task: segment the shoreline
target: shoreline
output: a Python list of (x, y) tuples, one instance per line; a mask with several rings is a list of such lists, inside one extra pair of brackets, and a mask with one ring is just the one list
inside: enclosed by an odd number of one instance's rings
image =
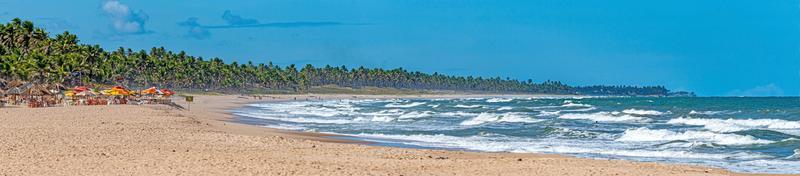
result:
[[(353, 175), (529, 175), (533, 173), (544, 175), (770, 175), (758, 174), (736, 173), (716, 168), (689, 165), (581, 158), (558, 154), (473, 152), (469, 151), (418, 149), (366, 145), (351, 140), (331, 139), (329, 134), (302, 132), (270, 128), (231, 122), (234, 117), (228, 110), (261, 101), (243, 97), (227, 95), (221, 96), (200, 95), (195, 97), (195, 102), (187, 106), (183, 100), (174, 101), (189, 109), (181, 110), (161, 105), (134, 105), (63, 107), (33, 109), (25, 108), (0, 108), (0, 148), (7, 151), (0, 158), (3, 162), (0, 166), (0, 172), (12, 175), (130, 175)], [(272, 95), (278, 100), (287, 100), (310, 95)], [(323, 98), (349, 98), (353, 95), (330, 95)], [(404, 98), (391, 95), (381, 95), (390, 98)], [(378, 96), (355, 96), (373, 98)]]
[[(521, 153), (501, 152), (469, 151), (461, 149), (435, 148), (431, 148), (418, 146), (407, 146), (373, 145), (378, 143), (362, 140), (358, 140), (359, 137), (350, 135), (300, 131), (294, 130), (274, 128), (238, 122), (234, 121), (239, 117), (231, 113), (226, 113), (225, 122), (233, 123), (272, 130), (277, 130), (278, 133), (287, 134), (304, 139), (325, 142), (364, 145), (376, 147), (384, 147), (405, 149), (418, 150), (434, 150), (454, 152), (463, 152), (493, 154), (545, 155), (553, 155), (557, 157), (584, 159), (599, 161), (606, 160), (612, 160), (639, 163), (648, 163), (662, 165), (672, 165), (705, 168), (703, 174), (709, 174), (708, 170), (722, 170), (729, 173), (724, 175), (794, 175), (792, 174), (775, 174), (753, 173), (736, 173), (720, 168), (698, 165), (694, 165), (677, 163), (645, 162), (616, 159), (605, 159), (580, 157), (563, 154), (541, 153)], [(256, 103), (269, 103), (299, 101), (318, 101), (311, 99), (301, 99), (304, 97), (324, 97), (324, 100), (357, 99), (412, 99), (417, 98), (424, 99), (447, 98), (499, 98), (540, 97), (576, 97), (572, 95), (523, 94), (514, 95), (502, 94), (445, 94), (441, 95), (432, 94), (410, 95), (357, 95), (335, 94), (288, 94), (286, 95), (268, 95), (276, 98), (276, 99), (264, 101), (260, 100), (249, 101), (245, 103), (240, 103), (239, 106), (226, 109), (230, 110), (241, 107), (247, 104)]]

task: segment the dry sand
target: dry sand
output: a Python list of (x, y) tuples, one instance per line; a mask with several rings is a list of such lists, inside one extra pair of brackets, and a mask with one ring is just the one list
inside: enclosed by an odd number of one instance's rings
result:
[[(231, 116), (226, 113), (226, 109), (257, 100), (234, 96), (198, 96), (188, 110), (178, 110), (171, 107), (159, 105), (130, 105), (63, 107), (34, 109), (24, 108), (0, 108), (0, 175), (743, 175), (723, 170), (694, 166), (577, 158), (550, 154), (487, 153), (381, 147), (346, 143), (352, 141), (332, 140), (318, 134), (286, 131), (226, 122)], [(308, 98), (354, 98), (348, 95), (302, 95), (297, 100)], [(277, 101), (294, 100), (294, 95), (284, 95), (273, 99), (268, 97), (262, 101)], [(398, 96), (361, 96), (355, 98), (385, 98)]]

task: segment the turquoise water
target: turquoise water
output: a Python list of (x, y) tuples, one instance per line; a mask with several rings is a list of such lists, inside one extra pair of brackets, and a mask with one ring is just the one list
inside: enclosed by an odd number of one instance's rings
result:
[(284, 129), (333, 133), (350, 135), (362, 140), (372, 141), (391, 146), (407, 146), (499, 152), (542, 153), (555, 153), (586, 157), (693, 164), (720, 167), (741, 172), (774, 173), (800, 173), (800, 98), (603, 98), (513, 98), (498, 98), (355, 100), (307, 101), (252, 104), (233, 111), (243, 122)]

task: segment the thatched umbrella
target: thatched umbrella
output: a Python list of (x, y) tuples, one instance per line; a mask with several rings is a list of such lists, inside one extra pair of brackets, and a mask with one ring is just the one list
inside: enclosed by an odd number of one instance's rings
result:
[(7, 85), (6, 86), (10, 88), (17, 87), (21, 87), (19, 86), (25, 85), (25, 82), (24, 82), (20, 80), (14, 80), (7, 82)]
[(47, 88), (51, 93), (55, 94), (63, 91), (68, 89), (63, 85), (58, 83), (48, 84)]
[(21, 95), (23, 91), (18, 87), (13, 87), (9, 89), (6, 92), (7, 95)]
[(51, 95), (50, 91), (48, 90), (46, 86), (40, 85), (32, 85), (27, 89), (23, 91), (23, 95), (30, 96), (40, 96)]
[(9, 97), (8, 100), (12, 104), (16, 104), (17, 102), (17, 97), (22, 94), (23, 91), (18, 87), (12, 87), (5, 92), (8, 97)]

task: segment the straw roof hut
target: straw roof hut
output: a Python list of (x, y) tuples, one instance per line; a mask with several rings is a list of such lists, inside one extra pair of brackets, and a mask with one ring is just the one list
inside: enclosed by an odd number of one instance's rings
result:
[(25, 82), (24, 82), (20, 80), (14, 80), (7, 82), (7, 85), (5, 85), (9, 88), (18, 87), (25, 85)]
[(49, 84), (47, 87), (47, 88), (50, 92), (54, 94), (67, 90), (67, 89), (64, 85), (57, 83), (53, 83), (55, 84)]
[(18, 87), (13, 87), (9, 89), (6, 92), (7, 95), (21, 95), (23, 91)]
[(46, 86), (42, 85), (35, 85), (31, 86), (22, 92), (23, 95), (32, 96), (38, 96), (51, 95), (51, 93), (47, 88)]

